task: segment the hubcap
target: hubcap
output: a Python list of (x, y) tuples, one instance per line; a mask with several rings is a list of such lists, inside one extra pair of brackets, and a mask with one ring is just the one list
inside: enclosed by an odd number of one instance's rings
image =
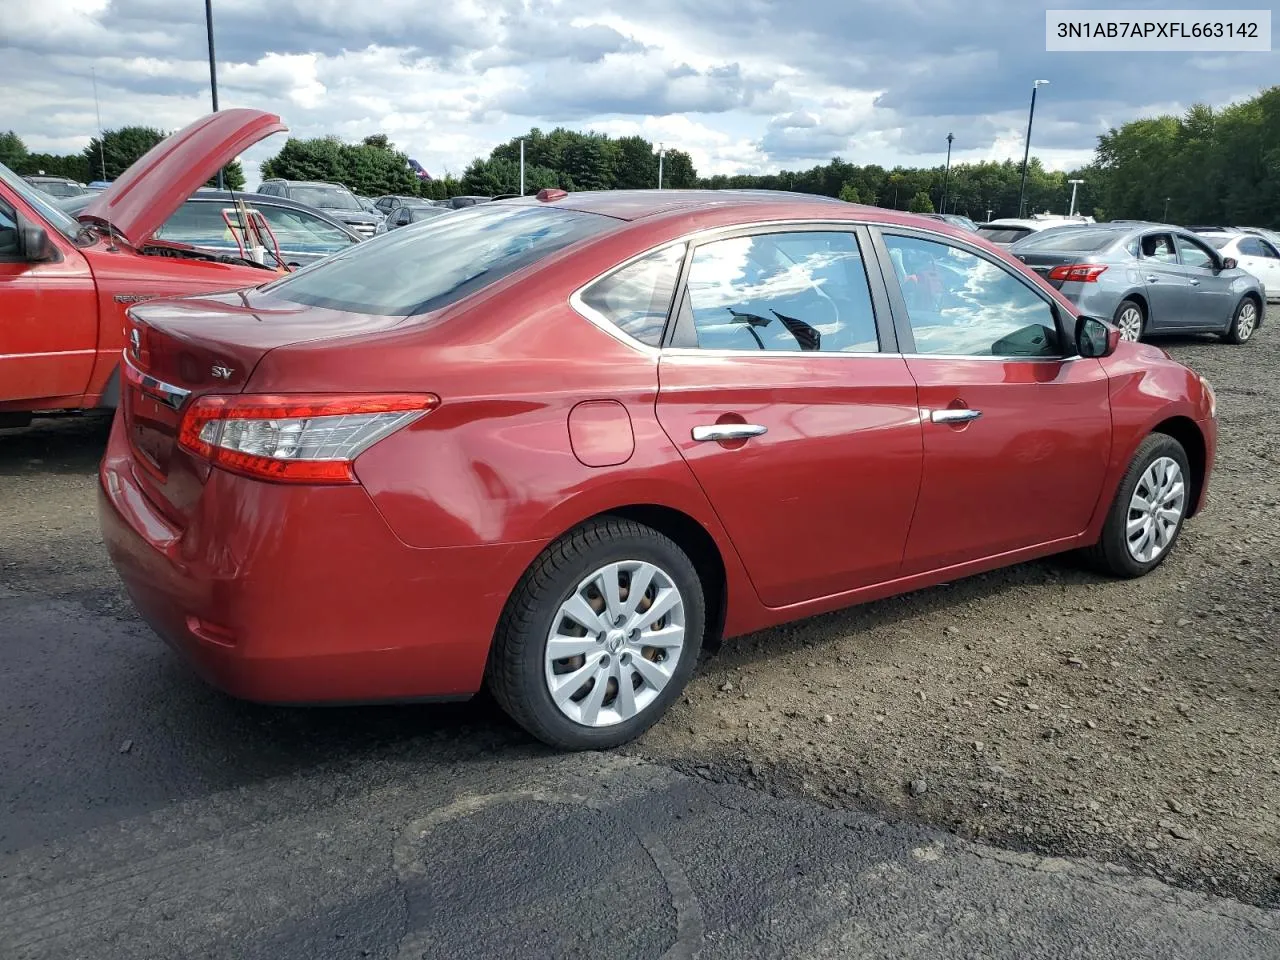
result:
[(546, 685), (556, 706), (567, 718), (588, 727), (606, 727), (630, 720), (652, 704), (669, 682), (679, 662), (685, 635), (685, 614), (682, 596), (669, 575), (658, 566), (641, 560), (627, 560), (602, 566), (583, 579), (557, 610), (547, 639), (544, 663)]
[(1138, 341), (1142, 332), (1142, 314), (1136, 307), (1129, 306), (1121, 313), (1117, 324), (1123, 339), (1131, 341)]
[(1240, 340), (1248, 340), (1255, 328), (1257, 316), (1257, 309), (1251, 301), (1245, 303), (1241, 308), (1237, 323), (1237, 335)]
[(1186, 489), (1181, 467), (1170, 457), (1160, 457), (1148, 466), (1140, 478), (1130, 502), (1126, 530), (1126, 542), (1130, 554), (1138, 563), (1148, 563), (1160, 557), (1169, 549), (1177, 532), (1185, 509)]

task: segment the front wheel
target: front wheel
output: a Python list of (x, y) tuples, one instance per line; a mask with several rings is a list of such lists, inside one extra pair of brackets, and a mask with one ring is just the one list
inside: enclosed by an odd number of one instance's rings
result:
[(1157, 433), (1147, 437), (1139, 447), (1117, 490), (1098, 543), (1085, 551), (1085, 557), (1095, 568), (1118, 577), (1135, 578), (1147, 574), (1165, 560), (1179, 537), (1186, 515), (1192, 503), (1191, 474), (1185, 450), (1179, 442), (1168, 435)]
[(601, 518), (568, 533), (546, 549), (525, 574), (507, 604), (497, 629), (486, 672), (488, 687), (502, 708), (531, 734), (549, 745), (572, 750), (613, 748), (634, 739), (659, 720), (689, 681), (701, 648), (705, 621), (704, 593), (695, 567), (676, 543), (654, 529), (620, 518)]
[(1258, 305), (1252, 297), (1245, 297), (1237, 307), (1231, 323), (1223, 337), (1226, 342), (1239, 345), (1249, 341), (1256, 329), (1259, 315)]

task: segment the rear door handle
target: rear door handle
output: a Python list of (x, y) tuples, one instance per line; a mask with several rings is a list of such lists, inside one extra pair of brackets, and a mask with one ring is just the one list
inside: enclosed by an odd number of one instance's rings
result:
[(969, 422), (982, 417), (982, 411), (971, 409), (963, 409), (947, 408), (949, 409), (933, 410), (930, 415), (932, 423), (947, 424), (952, 424)]
[(1200, 285), (1200, 281), (1195, 279), (1190, 279), (1192, 280), (1189, 280), (1190, 285), (1195, 286), (1196, 286)]
[(721, 441), (747, 439), (763, 435), (767, 432), (767, 426), (752, 424), (724, 423), (720, 424), (696, 426), (692, 428), (692, 439), (699, 442), (708, 441)]
[(1154, 283), (1159, 281), (1159, 276), (1149, 276), (1146, 278), (1147, 282)]

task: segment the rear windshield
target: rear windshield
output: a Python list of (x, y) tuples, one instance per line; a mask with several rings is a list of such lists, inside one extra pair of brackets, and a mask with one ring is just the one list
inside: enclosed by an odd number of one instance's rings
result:
[(1102, 230), (1059, 228), (1043, 231), (1027, 236), (1017, 244), (1018, 251), (1061, 251), (1080, 252), (1101, 250), (1115, 242), (1119, 235), (1115, 230)]
[(292, 302), (356, 313), (389, 316), (411, 316), (436, 310), (470, 295), (556, 251), (618, 225), (612, 218), (555, 209), (485, 204), (443, 216), (363, 242), (312, 267), (268, 285), (263, 289)]
[(290, 199), (318, 208), (342, 210), (359, 210), (363, 209), (355, 197), (347, 191), (341, 188), (324, 186), (292, 186), (289, 191)]
[(978, 229), (978, 234), (991, 242), (999, 244), (1011, 244), (1033, 232), (1027, 228), (1019, 227), (997, 227), (983, 226)]
[(1231, 241), (1235, 237), (1228, 235), (1209, 235), (1201, 234), (1200, 239), (1216, 249), (1221, 249)]

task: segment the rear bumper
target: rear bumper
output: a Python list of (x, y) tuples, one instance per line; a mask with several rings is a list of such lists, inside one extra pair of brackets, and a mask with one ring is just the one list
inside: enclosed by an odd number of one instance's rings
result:
[(509, 593), (542, 543), (430, 549), (410, 548), (393, 535), (361, 486), (310, 487), (269, 484), (214, 470), (185, 529), (176, 529), (152, 506), (134, 478), (132, 457), (118, 417), (99, 474), (99, 517), (106, 548), (132, 600), (145, 621), (209, 682), (236, 697), (270, 703), (331, 703), (467, 697), (479, 689), (492, 634)]
[(1204, 440), (1205, 452), (1204, 477), (1192, 509), (1189, 515), (1193, 516), (1201, 512), (1208, 503), (1209, 492), (1212, 474), (1216, 461), (1216, 453), (1218, 426), (1217, 418), (1211, 417), (1197, 422)]

